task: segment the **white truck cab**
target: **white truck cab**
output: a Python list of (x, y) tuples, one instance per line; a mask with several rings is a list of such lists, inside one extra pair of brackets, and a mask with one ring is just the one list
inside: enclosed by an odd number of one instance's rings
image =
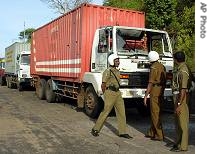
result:
[(129, 100), (134, 99), (138, 102), (143, 102), (143, 100), (147, 86), (149, 77), (150, 64), (147, 57), (150, 51), (157, 51), (160, 55), (160, 62), (165, 66), (167, 73), (167, 82), (166, 88), (164, 93), (165, 99), (171, 100), (172, 95), (172, 91), (171, 89), (173, 64), (172, 49), (168, 33), (164, 31), (133, 27), (117, 26), (110, 27), (105, 27), (97, 30), (95, 35), (92, 48), (91, 67), (91, 72), (85, 73), (84, 78), (84, 82), (92, 83), (96, 93), (100, 98), (103, 94), (101, 88), (102, 77), (102, 73), (108, 66), (108, 57), (112, 52), (118, 55), (120, 59), (120, 63), (119, 68), (121, 76), (120, 90), (124, 99)]
[(24, 84), (29, 82), (30, 85), (30, 81), (28, 81), (32, 78), (30, 74), (30, 51), (21, 51), (17, 56), (17, 61), (16, 66), (17, 64), (17, 69), (18, 79), (19, 85)]

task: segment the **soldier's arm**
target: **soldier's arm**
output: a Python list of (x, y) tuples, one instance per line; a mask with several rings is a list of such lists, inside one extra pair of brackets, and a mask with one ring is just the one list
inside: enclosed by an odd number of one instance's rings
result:
[(186, 95), (188, 88), (187, 90), (188, 79), (189, 81), (189, 76), (186, 72), (182, 72), (181, 75), (181, 86), (180, 84), (181, 88), (179, 98), (178, 103), (181, 103), (178, 105), (182, 105), (180, 104), (184, 102), (183, 101)]
[(154, 80), (155, 74), (155, 68), (151, 67), (150, 73), (149, 76), (149, 82), (147, 86), (146, 92), (144, 98), (144, 104), (146, 107), (147, 103), (147, 98), (150, 93), (152, 89), (153, 84), (155, 79)]
[(106, 88), (106, 83), (104, 82), (102, 82), (101, 87), (103, 94), (105, 92)]
[(109, 77), (110, 73), (108, 72), (110, 72), (109, 69), (106, 69), (103, 73), (102, 78), (102, 82), (101, 87), (103, 94), (105, 92), (106, 88), (106, 83)]
[(149, 82), (151, 83), (148, 83), (147, 89), (145, 94), (145, 98), (146, 96), (147, 98), (150, 93), (152, 88), (153, 83)]

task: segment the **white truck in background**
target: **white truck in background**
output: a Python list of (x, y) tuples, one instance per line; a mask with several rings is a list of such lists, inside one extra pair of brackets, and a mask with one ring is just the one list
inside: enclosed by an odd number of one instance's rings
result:
[(5, 72), (7, 87), (10, 88), (16, 88), (20, 90), (18, 91), (22, 91), (24, 87), (29, 86), (30, 86), (31, 80), (32, 79), (30, 75), (30, 54), (31, 56), (30, 47), (30, 43), (26, 43), (16, 42), (14, 43), (5, 49)]

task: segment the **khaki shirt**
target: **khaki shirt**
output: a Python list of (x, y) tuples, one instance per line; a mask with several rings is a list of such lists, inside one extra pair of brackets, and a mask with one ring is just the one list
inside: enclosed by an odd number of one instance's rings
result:
[(155, 62), (151, 65), (150, 70), (149, 79), (149, 83), (152, 83), (153, 85), (151, 92), (150, 91), (151, 96), (160, 96), (162, 94), (165, 87), (166, 79), (166, 71), (164, 65), (158, 62)]
[(179, 90), (183, 89), (188, 89), (189, 87), (188, 88), (189, 75), (189, 71), (187, 66), (184, 62), (182, 63), (178, 66), (177, 71), (174, 77), (173, 82), (173, 89), (181, 91)]
[[(106, 83), (106, 87), (113, 86), (117, 88), (119, 88), (119, 86), (118, 81), (120, 84), (120, 74), (119, 70), (115, 69), (117, 68), (110, 67), (104, 71), (103, 74), (102, 78), (102, 82), (105, 82)], [(112, 71), (112, 72), (110, 71), (111, 69)], [(116, 76), (116, 78), (114, 77)], [(117, 80), (115, 79), (117, 78)], [(115, 73), (115, 76), (114, 75)]]

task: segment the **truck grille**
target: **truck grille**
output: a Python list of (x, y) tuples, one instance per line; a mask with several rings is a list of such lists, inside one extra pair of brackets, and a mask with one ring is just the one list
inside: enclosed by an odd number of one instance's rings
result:
[[(149, 74), (149, 72), (137, 72), (133, 73), (125, 73), (129, 75), (128, 82), (128, 86), (125, 87), (134, 87), (142, 88), (146, 88), (148, 84)], [(123, 74), (125, 74), (124, 72)], [(124, 87), (126, 86), (122, 86)]]

